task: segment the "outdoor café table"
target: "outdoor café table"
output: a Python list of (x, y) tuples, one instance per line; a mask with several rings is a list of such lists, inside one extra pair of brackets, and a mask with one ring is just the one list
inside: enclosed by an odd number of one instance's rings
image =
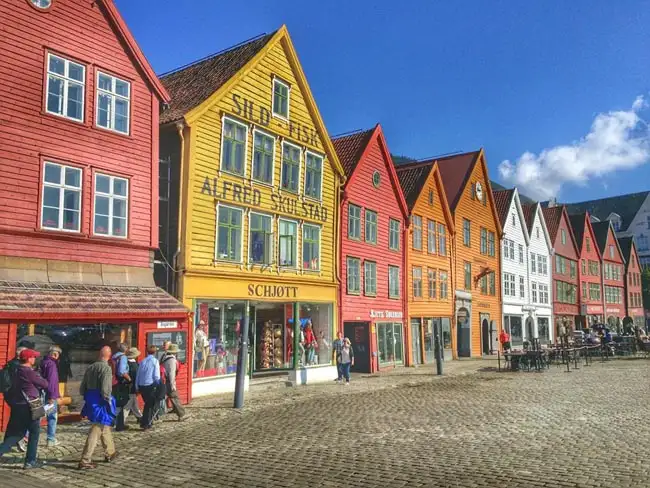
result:
[(513, 371), (519, 371), (520, 367), (521, 360), (527, 353), (523, 351), (510, 351), (503, 354), (506, 358), (506, 359), (510, 364), (510, 369)]

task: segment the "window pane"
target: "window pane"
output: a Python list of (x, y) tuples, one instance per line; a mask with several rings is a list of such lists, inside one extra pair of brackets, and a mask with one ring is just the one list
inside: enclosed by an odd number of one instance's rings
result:
[(129, 97), (129, 84), (126, 82), (120, 80), (116, 80), (116, 88), (115, 92), (119, 95), (126, 97)]
[(64, 208), (68, 210), (79, 210), (80, 204), (80, 192), (73, 190), (64, 190)]
[(57, 74), (64, 75), (65, 73), (65, 61), (61, 58), (56, 57), (51, 55), (49, 58), (49, 71)]
[(122, 237), (126, 236), (127, 226), (127, 222), (125, 218), (115, 217), (113, 219), (113, 235)]
[(129, 121), (128, 108), (128, 102), (116, 98), (116, 104), (115, 125), (114, 130), (127, 134), (129, 130), (128, 125)]
[(100, 73), (98, 79), (98, 88), (102, 90), (108, 91), (112, 91), (112, 78), (106, 75)]
[(49, 164), (45, 164), (45, 172), (44, 179), (46, 182), (58, 184), (61, 183), (61, 167), (57, 165), (51, 164), (47, 163)]
[(95, 198), (95, 208), (94, 210), (96, 215), (109, 216), (109, 197), (97, 196)]
[(110, 128), (110, 109), (111, 97), (108, 95), (100, 93), (98, 96), (98, 115), (97, 125), (106, 128)]
[(70, 83), (68, 86), (67, 116), (76, 119), (81, 120), (83, 117), (83, 87), (74, 83)]
[(127, 181), (126, 179), (118, 178), (114, 178), (113, 183), (113, 192), (115, 195), (122, 196), (127, 196)]
[(71, 186), (75, 187), (80, 188), (81, 184), (81, 170), (73, 168), (67, 167), (65, 169), (65, 183), (67, 186)]
[(61, 189), (49, 187), (45, 187), (44, 190), (43, 204), (47, 207), (50, 207), (58, 209), (59, 206), (60, 190)]
[(49, 80), (48, 94), (47, 101), (47, 110), (53, 113), (62, 114), (63, 110), (63, 86), (64, 82), (60, 79), (50, 75)]
[(96, 190), (97, 192), (106, 193), (110, 193), (110, 179), (108, 176), (100, 175), (96, 175)]
[(77, 230), (79, 227), (79, 212), (74, 210), (65, 210), (63, 216), (63, 228), (70, 230)]
[(48, 228), (58, 228), (59, 212), (58, 208), (43, 208), (42, 215), (42, 226)]
[(121, 199), (114, 199), (113, 202), (113, 215), (117, 217), (126, 218), (126, 201)]

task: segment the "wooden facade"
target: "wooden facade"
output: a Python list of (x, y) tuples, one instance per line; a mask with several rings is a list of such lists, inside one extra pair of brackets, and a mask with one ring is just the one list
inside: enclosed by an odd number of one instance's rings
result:
[(625, 261), (615, 235), (613, 227), (610, 221), (592, 223), (597, 238), (602, 258), (603, 297), (604, 317), (605, 322), (611, 327), (621, 330), (623, 320), (626, 315), (625, 284)]
[(644, 327), (645, 323), (643, 297), (641, 277), (642, 269), (639, 258), (634, 237), (622, 237), (618, 239), (625, 263), (625, 294), (626, 316), (631, 318), (637, 327)]
[(343, 189), (343, 197), (341, 203), (341, 256), (340, 321), (345, 335), (351, 337), (357, 345), (356, 370), (371, 372), (405, 363), (405, 346), (406, 295), (403, 275), (405, 262), (405, 238), (407, 226), (408, 212), (381, 126), (377, 125), (374, 129), (333, 139), (334, 146), (346, 173), (347, 180)]
[(452, 332), (453, 304), (453, 247), (455, 227), (448, 203), (439, 169), (436, 160), (398, 166), (398, 174), (410, 213), (407, 237), (405, 241), (406, 249), (406, 264), (404, 268), (405, 295), (408, 299), (408, 315), (406, 340), (408, 365), (434, 361), (434, 340), (438, 334), (449, 357), (455, 357), (455, 340)]

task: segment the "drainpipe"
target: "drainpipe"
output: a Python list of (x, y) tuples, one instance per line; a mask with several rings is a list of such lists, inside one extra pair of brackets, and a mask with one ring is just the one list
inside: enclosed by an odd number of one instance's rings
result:
[(184, 269), (184, 263), (179, 263), (179, 257), (181, 253), (181, 244), (183, 225), (183, 198), (184, 176), (185, 143), (184, 134), (185, 124), (182, 120), (175, 124), (180, 142), (179, 183), (179, 188), (177, 234), (177, 248), (173, 257), (174, 269), (173, 271), (175, 276), (174, 283), (174, 294), (177, 298), (182, 299), (179, 295), (181, 273)]
[(408, 248), (409, 242), (408, 238), (410, 226), (410, 214), (404, 221), (404, 227), (402, 233), (402, 260), (401, 295), (403, 302), (402, 307), (404, 311), (404, 332), (409, 332), (405, 334), (405, 352), (409, 351), (410, 354), (405, 354), (404, 363), (409, 366), (412, 366), (412, 342), (411, 335), (412, 333), (409, 312), (407, 306), (409, 297), (408, 293), (409, 289), (408, 284), (409, 269), (408, 254)]
[(335, 227), (336, 230), (333, 236), (333, 243), (335, 251), (335, 260), (333, 268), (334, 268), (335, 279), (338, 284), (338, 318), (337, 331), (343, 332), (343, 325), (342, 318), (343, 314), (342, 309), (342, 301), (343, 295), (340, 268), (342, 265), (342, 258), (341, 251), (343, 237), (341, 231), (341, 217), (342, 213), (341, 210), (347, 199), (346, 193), (341, 191), (342, 186), (339, 181), (335, 186), (335, 210), (336, 214)]

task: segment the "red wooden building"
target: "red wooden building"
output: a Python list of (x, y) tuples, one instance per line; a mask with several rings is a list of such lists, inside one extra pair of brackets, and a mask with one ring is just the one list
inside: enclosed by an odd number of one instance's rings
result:
[(632, 319), (635, 326), (643, 328), (645, 326), (643, 297), (641, 279), (641, 267), (637, 251), (634, 236), (618, 238), (619, 245), (625, 262), (625, 296), (626, 316)]
[(567, 330), (574, 330), (580, 314), (579, 297), (579, 272), (580, 262), (579, 247), (569, 221), (569, 217), (565, 206), (557, 206), (542, 209), (555, 253), (552, 270), (553, 286), (553, 315), (555, 319), (555, 332), (553, 336), (558, 339), (560, 328), (563, 324)]
[[(0, 3), (2, 66), (0, 70), (0, 99), (3, 105), (0, 126), (0, 165), (4, 172), (0, 184), (0, 366), (13, 357), (17, 345), (25, 344), (46, 352), (53, 343), (63, 347), (60, 369), (61, 387), (68, 411), (80, 408), (79, 385), (86, 366), (95, 360), (100, 346), (125, 342), (144, 351), (147, 343), (170, 339), (181, 343), (181, 359), (190, 354), (191, 333), (187, 328), (189, 313), (180, 303), (153, 285), (153, 253), (158, 244), (158, 116), (160, 105), (170, 100), (111, 0), (6, 0)], [(189, 397), (190, 380), (184, 372), (178, 383), (184, 400)], [(0, 426), (6, 422), (6, 409), (0, 408)]]
[(625, 308), (625, 276), (624, 272), (625, 262), (610, 220), (591, 223), (602, 258), (603, 296), (604, 315), (605, 323), (615, 329), (621, 330), (626, 313)]
[(578, 329), (586, 328), (595, 323), (603, 323), (604, 315), (602, 290), (601, 255), (588, 212), (576, 215), (570, 215), (569, 220), (575, 237), (579, 252), (580, 264), (578, 268), (580, 305), (580, 314), (579, 321), (576, 325)]
[(347, 135), (332, 140), (348, 179), (344, 187), (342, 202), (340, 242), (340, 321), (345, 335), (351, 339), (355, 348), (355, 370), (362, 372), (373, 372), (381, 368), (405, 363), (404, 324), (406, 313), (405, 282), (403, 275), (405, 264), (405, 236), (407, 208), (381, 127), (377, 125), (374, 129)]

